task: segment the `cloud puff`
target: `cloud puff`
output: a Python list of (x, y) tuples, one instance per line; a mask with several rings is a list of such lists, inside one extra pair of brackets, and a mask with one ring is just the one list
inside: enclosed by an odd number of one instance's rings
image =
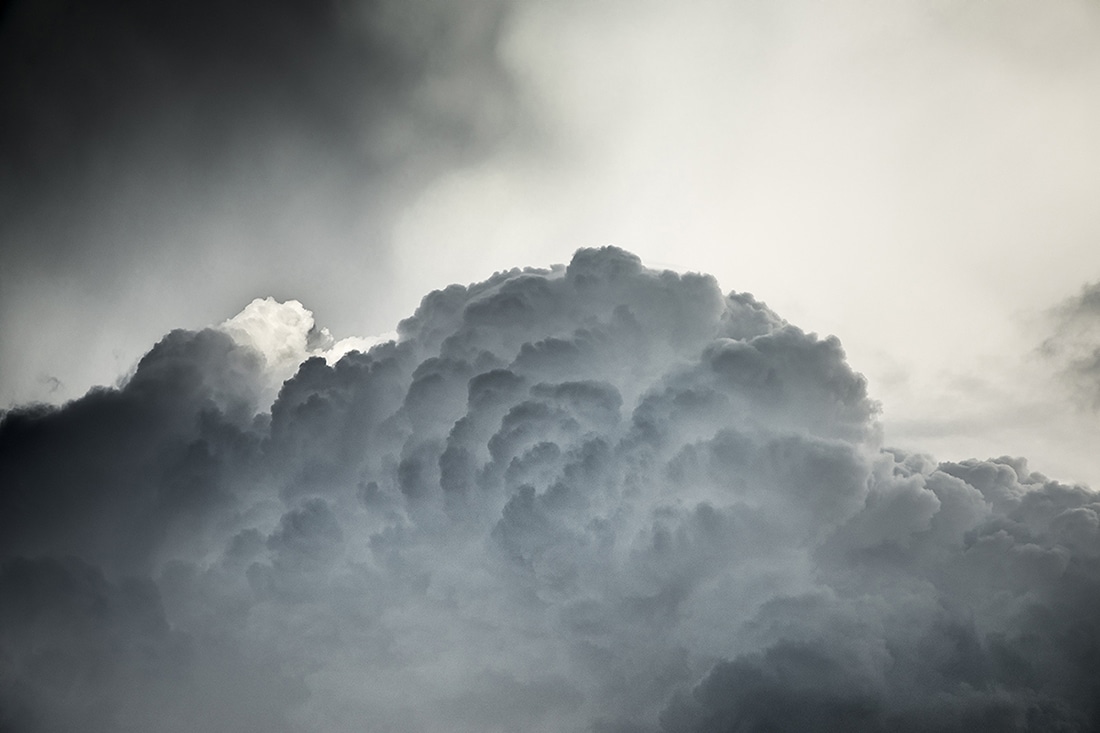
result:
[[(62, 730), (92, 718), (105, 729), (159, 731), (195, 727), (196, 708), (210, 730), (546, 731), (1091, 730), (1098, 719), (1095, 667), (1100, 641), (1094, 610), (1100, 598), (1100, 502), (1091, 490), (1050, 481), (1016, 458), (938, 464), (926, 456), (886, 448), (864, 379), (847, 365), (839, 341), (804, 333), (746, 294), (723, 294), (712, 277), (648, 270), (629, 252), (606, 248), (579, 250), (568, 267), (503, 271), (482, 282), (431, 292), (390, 341), (326, 361), (310, 315), (299, 304), (258, 301), (216, 330), (171, 333), (148, 354), (124, 387), (92, 393), (61, 408), (13, 409), (0, 422), (0, 548), (6, 585), (3, 720), (12, 730)], [(305, 358), (269, 404), (264, 395), (271, 368)], [(60, 669), (104, 669), (62, 679)]]
[(348, 337), (337, 341), (326, 328), (316, 326), (313, 313), (296, 300), (280, 303), (272, 297), (254, 300), (238, 314), (219, 325), (217, 329), (228, 334), (239, 344), (257, 351), (262, 356), (266, 381), (266, 386), (260, 400), (265, 405), (272, 402), (283, 382), (294, 374), (300, 364), (308, 358), (318, 355), (331, 363), (353, 350), (366, 351), (384, 337)]

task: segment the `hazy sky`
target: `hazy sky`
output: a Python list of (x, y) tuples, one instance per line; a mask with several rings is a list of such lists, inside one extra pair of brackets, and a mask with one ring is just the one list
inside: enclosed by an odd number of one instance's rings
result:
[(674, 2), (602, 0), (385, 0), (153, 3), (13, 0), (0, 6), (0, 599), (0, 731), (281, 731), (497, 731), (726, 733), (730, 730), (1100, 730), (1095, 664), (1100, 654), (1100, 505), (1089, 486), (1100, 486), (1100, 138), (1100, 5), (1083, 0)]

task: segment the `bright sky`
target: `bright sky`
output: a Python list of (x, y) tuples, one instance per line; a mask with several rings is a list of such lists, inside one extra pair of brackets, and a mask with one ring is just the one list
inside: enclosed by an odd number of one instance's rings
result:
[[(643, 4), (628, 24), (613, 2), (575, 22), (576, 6), (538, 6), (519, 17), (505, 50), (531, 88), (563, 151), (552, 163), (521, 150), (438, 180), (401, 218), (398, 250), (407, 282), (423, 281), (426, 261), (436, 283), (476, 279), (480, 268), (565, 260), (573, 244), (615, 243), (633, 250), (652, 266), (711, 272), (728, 289), (749, 290), (803, 329), (837, 334), (883, 407), (888, 439), (950, 458), (1007, 454), (1031, 456), (1033, 467), (1063, 478), (1100, 484), (1097, 415), (1076, 408), (1036, 349), (1052, 328), (1048, 310), (1100, 275), (1100, 222), (1094, 211), (1100, 196), (1100, 142), (1093, 133), (1100, 110), (1100, 13), (1083, 3), (986, 3), (959, 9), (945, 3), (831, 4), (828, 11), (808, 3), (788, 2), (746, 10), (726, 3), (698, 3), (672, 10), (658, 3)], [(429, 256), (440, 241), (453, 251), (482, 253), (478, 258)]]

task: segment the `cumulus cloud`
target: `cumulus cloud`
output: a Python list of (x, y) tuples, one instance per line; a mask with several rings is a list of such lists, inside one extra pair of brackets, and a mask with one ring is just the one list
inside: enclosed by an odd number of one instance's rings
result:
[(255, 350), (262, 357), (266, 384), (262, 401), (265, 406), (273, 400), (283, 382), (291, 376), (302, 362), (313, 356), (319, 356), (331, 363), (353, 350), (366, 351), (385, 337), (347, 337), (336, 341), (327, 328), (316, 326), (313, 314), (296, 299), (281, 303), (270, 297), (254, 300), (239, 313), (219, 325), (218, 329), (230, 335), (238, 344)]
[[(1014, 457), (949, 463), (885, 446), (876, 405), (836, 339), (803, 332), (746, 293), (723, 293), (711, 276), (650, 270), (627, 251), (580, 249), (568, 266), (502, 271), (482, 282), (432, 292), (387, 342), (326, 359), (329, 343), (300, 304), (258, 301), (219, 328), (168, 334), (119, 389), (95, 391), (61, 408), (15, 408), (0, 421), (0, 600), (3, 678), (0, 725), (14, 731), (111, 730), (633, 731), (637, 733), (839, 730), (1094, 730), (1098, 723), (1096, 665), (1100, 647), (1100, 501), (1091, 490), (1050, 480)], [(271, 373), (304, 358), (273, 399), (265, 396)]]

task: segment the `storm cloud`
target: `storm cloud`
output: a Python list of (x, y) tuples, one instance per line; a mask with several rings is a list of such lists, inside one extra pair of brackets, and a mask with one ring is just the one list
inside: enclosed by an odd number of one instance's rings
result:
[[(435, 0), (387, 1), (275, 0), (260, 7), (242, 2), (148, 3), (130, 0), (89, 3), (18, 0), (4, 4), (0, 22), (0, 320), (1, 404), (35, 398), (74, 397), (129, 367), (169, 323), (207, 322), (239, 306), (240, 291), (300, 296), (313, 281), (339, 329), (348, 330), (385, 297), (376, 285), (390, 263), (389, 228), (401, 208), (437, 175), (480, 158), (516, 126), (523, 113), (509, 74), (495, 51), (511, 6), (510, 0), (477, 0), (459, 5)], [(357, 270), (357, 302), (336, 306), (332, 284), (331, 259)], [(83, 371), (56, 353), (63, 341), (87, 352)], [(111, 330), (111, 348), (88, 335)], [(302, 241), (324, 257), (302, 256)]]
[[(508, 9), (507, 1), (487, 0), (454, 6), (429, 0), (410, 2), (308, 2), (281, 0), (258, 7), (242, 2), (205, 2), (170, 5), (115, 0), (100, 4), (12, 2), (4, 8), (2, 70), (4, 77), (2, 168), (4, 190), (20, 197), (5, 200), (5, 216), (19, 214), (18, 204), (45, 192), (53, 201), (64, 194), (87, 206), (97, 187), (126, 185), (120, 175), (145, 176), (162, 185), (185, 172), (185, 182), (208, 183), (214, 178), (233, 185), (235, 178), (273, 172), (260, 169), (280, 145), (315, 145), (313, 164), (328, 163), (332, 174), (369, 173), (393, 186), (395, 165), (411, 184), (451, 157), (474, 154), (509, 123), (508, 77), (493, 57), (494, 42)], [(78, 243), (58, 237), (41, 242), (44, 247), (74, 247)], [(78, 206), (72, 215), (87, 215)]]
[[(886, 445), (867, 383), (847, 365), (840, 341), (804, 332), (746, 293), (724, 293), (710, 276), (647, 269), (627, 251), (580, 249), (567, 266), (499, 272), (485, 281), (431, 292), (390, 341), (343, 354), (300, 305), (260, 301), (218, 328), (172, 332), (149, 351), (127, 382), (57, 407), (20, 407), (3, 414), (0, 430), (0, 730), (579, 731), (728, 733), (732, 731), (1086, 731), (1099, 729), (1100, 501), (1091, 490), (1047, 479), (1017, 457), (942, 463)], [(297, 359), (302, 363), (271, 400), (271, 387)]]

